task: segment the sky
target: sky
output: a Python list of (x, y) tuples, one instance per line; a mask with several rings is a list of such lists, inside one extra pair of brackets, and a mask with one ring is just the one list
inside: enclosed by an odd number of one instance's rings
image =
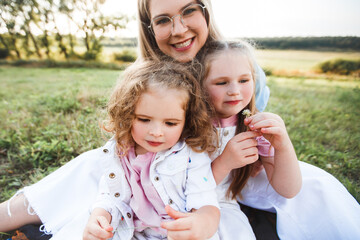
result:
[[(228, 38), (243, 37), (271, 37), (294, 36), (360, 36), (360, 0), (256, 0), (212, 0), (213, 10), (215, 17), (215, 21), (223, 35)], [(106, 0), (103, 8), (105, 13), (116, 14), (120, 13), (136, 17), (137, 0)], [(135, 21), (128, 23), (128, 29), (120, 34), (127, 37), (137, 37), (137, 26)]]

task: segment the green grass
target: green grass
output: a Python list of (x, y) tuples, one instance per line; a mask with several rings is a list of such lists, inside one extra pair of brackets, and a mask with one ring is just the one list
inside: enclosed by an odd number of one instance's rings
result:
[(38, 180), (69, 160), (83, 152), (101, 146), (105, 141), (100, 130), (99, 125), (106, 115), (105, 106), (111, 90), (119, 75), (120, 71), (92, 69), (51, 69), (29, 68), (6, 68), (0, 67), (0, 115), (1, 119), (0, 128), (0, 190), (0, 200), (3, 201), (8, 198), (19, 188)]
[(338, 52), (316, 51), (294, 50), (257, 50), (256, 54), (260, 65), (263, 67), (268, 68), (275, 70), (298, 71), (303, 72), (307, 72), (315, 70), (314, 67), (318, 64), (322, 62), (334, 59), (343, 59), (356, 60), (360, 59), (360, 52)]
[[(106, 141), (99, 127), (99, 123), (106, 117), (105, 105), (112, 89), (121, 71), (90, 69), (71, 69), (13, 68), (0, 67), (0, 190), (0, 201), (6, 200), (20, 188), (37, 181), (81, 153), (100, 146)], [(270, 77), (268, 84), (271, 90), (271, 96), (267, 110), (277, 113), (284, 118), (297, 153), (300, 160), (311, 163), (331, 173), (339, 179), (356, 199), (360, 202), (360, 183), (359, 179), (360, 165), (360, 90), (358, 81), (348, 81), (306, 80), (302, 78), (288, 78)]]
[(360, 203), (360, 181), (359, 177), (360, 165), (360, 82), (335, 82), (337, 81), (295, 79), (270, 77), (268, 84), (271, 90), (271, 95), (267, 111), (278, 113), (284, 120), (298, 156), (299, 160), (307, 162), (317, 166), (329, 172), (339, 179), (356, 199)]

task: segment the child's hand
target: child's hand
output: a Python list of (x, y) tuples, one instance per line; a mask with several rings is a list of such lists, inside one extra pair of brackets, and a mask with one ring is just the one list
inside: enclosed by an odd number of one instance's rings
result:
[(276, 150), (281, 149), (288, 146), (289, 142), (291, 142), (286, 129), (285, 124), (281, 117), (275, 114), (266, 112), (262, 112), (246, 118), (243, 122), (253, 131), (260, 131), (263, 135), (271, 144)]
[(227, 144), (224, 150), (220, 156), (223, 165), (228, 168), (229, 172), (233, 169), (241, 168), (258, 160), (258, 155), (257, 142), (255, 138), (261, 134), (254, 131), (248, 131), (244, 132), (238, 134), (231, 139)]
[(253, 131), (248, 131), (240, 133), (235, 136), (228, 142), (223, 151), (212, 163), (212, 169), (215, 180), (217, 184), (220, 184), (223, 180), (230, 172), (231, 170), (243, 167), (249, 164), (251, 164), (258, 160), (259, 157), (258, 154), (257, 142), (255, 138), (261, 135), (260, 133)]
[(198, 240), (207, 239), (214, 235), (217, 230), (220, 216), (220, 212), (216, 207), (210, 206), (205, 206), (196, 211), (189, 213), (184, 213), (177, 211), (173, 209), (167, 205), (165, 209), (169, 216), (176, 220), (173, 221), (163, 222), (162, 221), (161, 226), (168, 231), (168, 240), (185, 239), (191, 239)]
[(106, 211), (102, 209), (100, 211), (100, 208), (96, 208), (92, 213), (86, 226), (84, 232), (83, 236), (83, 240), (105, 240), (110, 238), (113, 237), (113, 232), (112, 234), (113, 228), (109, 222), (109, 218), (111, 218), (110, 214)]

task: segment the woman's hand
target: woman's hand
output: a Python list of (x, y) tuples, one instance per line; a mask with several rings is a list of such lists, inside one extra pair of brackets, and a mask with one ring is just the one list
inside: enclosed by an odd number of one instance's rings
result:
[(83, 236), (83, 240), (105, 240), (110, 238), (113, 237), (113, 228), (110, 224), (111, 219), (111, 215), (108, 212), (101, 208), (95, 208), (90, 217), (84, 231)]
[(173, 209), (167, 205), (165, 209), (169, 216), (173, 218), (175, 221), (162, 222), (160, 226), (168, 231), (168, 240), (187, 239), (200, 240), (207, 239), (211, 237), (216, 233), (218, 226), (220, 218), (220, 213), (219, 209), (213, 206), (204, 206), (197, 210), (190, 213), (184, 213), (177, 211)]

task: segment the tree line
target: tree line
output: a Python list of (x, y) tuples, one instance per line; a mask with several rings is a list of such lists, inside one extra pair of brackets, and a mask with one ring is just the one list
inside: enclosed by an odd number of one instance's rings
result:
[(248, 40), (255, 42), (258, 48), (267, 49), (285, 49), (308, 50), (337, 50), (356, 51), (360, 51), (360, 37), (350, 36), (345, 37), (287, 37), (265, 38), (253, 38)]
[[(54, 54), (63, 56), (66, 59), (75, 58), (92, 59), (96, 59), (102, 48), (101, 42), (107, 32), (125, 28), (129, 19), (125, 15), (117, 16), (106, 16), (101, 10), (101, 5), (107, 0), (0, 0), (0, 49), (2, 49), (1, 55), (10, 55), (18, 59), (29, 58), (35, 56), (40, 59), (52, 59)], [(72, 31), (62, 32), (60, 25), (68, 24), (68, 29), (72, 29)], [(85, 46), (85, 52), (77, 52), (76, 47), (79, 45)]]

